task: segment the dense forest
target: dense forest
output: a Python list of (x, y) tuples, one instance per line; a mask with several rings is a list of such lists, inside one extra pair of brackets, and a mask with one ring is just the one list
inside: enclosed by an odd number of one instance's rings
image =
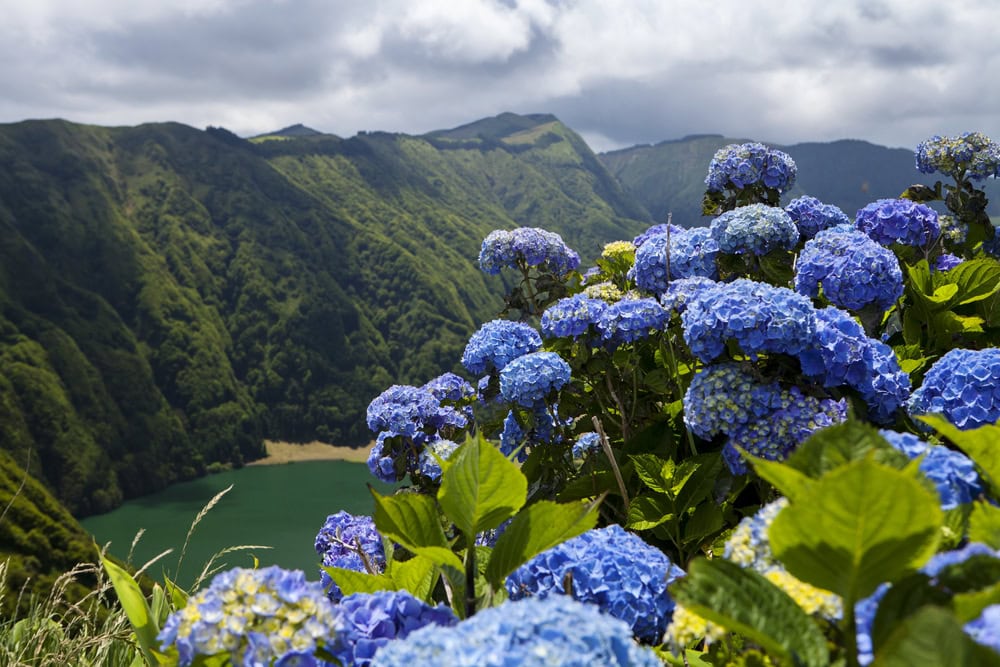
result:
[(650, 222), (577, 135), (550, 116), (509, 117), (514, 125), (496, 120), (423, 137), (376, 133), (345, 139), (300, 130), (246, 141), (218, 127), (201, 131), (173, 123), (124, 128), (84, 126), (61, 121), (30, 121), (0, 128), (0, 443), (77, 516), (108, 510), (125, 499), (204, 473), (209, 465), (236, 465), (262, 455), (262, 438), (361, 444), (369, 439), (363, 416), (369, 399), (393, 382), (421, 383), (455, 366), (471, 330), (501, 306), (499, 279), (483, 275), (474, 264), (482, 238), (493, 228), (535, 225), (559, 232), (585, 255), (595, 256), (604, 242), (637, 234)]

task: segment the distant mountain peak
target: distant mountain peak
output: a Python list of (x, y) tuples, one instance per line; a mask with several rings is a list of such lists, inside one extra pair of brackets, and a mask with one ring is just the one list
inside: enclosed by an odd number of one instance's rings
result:
[(252, 138), (269, 137), (300, 137), (319, 136), (325, 134), (299, 123), (272, 132), (265, 133)]
[(559, 119), (551, 114), (517, 114), (510, 112), (505, 112), (496, 116), (485, 118), (453, 128), (429, 132), (426, 136), (454, 140), (473, 139), (485, 137), (490, 139), (501, 140), (512, 135), (539, 127), (547, 124), (558, 123)]

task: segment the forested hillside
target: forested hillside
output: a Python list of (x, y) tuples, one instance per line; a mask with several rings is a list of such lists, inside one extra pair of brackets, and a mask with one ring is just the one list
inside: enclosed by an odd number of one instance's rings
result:
[[(797, 183), (784, 201), (807, 194), (839, 207), (852, 218), (860, 208), (877, 199), (896, 197), (912, 183), (932, 184), (937, 177), (918, 173), (915, 168), (913, 150), (886, 147), (855, 140), (843, 140), (827, 143), (803, 143), (786, 146), (771, 146), (790, 154), (799, 169)], [(670, 212), (674, 223), (687, 227), (707, 224), (701, 215), (701, 202), (705, 189), (704, 180), (709, 162), (716, 151), (726, 145), (749, 140), (726, 138), (721, 135), (697, 135), (678, 140), (633, 147), (601, 154), (600, 159), (620, 182), (628, 194), (657, 221), (664, 221)], [(994, 216), (1000, 215), (1000, 186), (993, 182), (987, 184), (986, 189), (991, 201), (990, 213)]]
[(474, 264), (481, 240), (491, 229), (530, 225), (557, 231), (585, 256), (594, 257), (605, 241), (634, 236), (650, 222), (577, 135), (550, 116), (505, 116), (424, 137), (377, 133), (346, 139), (299, 130), (246, 141), (222, 129), (199, 130), (173, 123), (124, 128), (83, 126), (61, 121), (30, 121), (0, 127), (0, 444), (18, 461), (31, 460), (30, 470), (77, 516), (109, 509), (122, 500), (204, 472), (210, 463), (239, 464), (262, 454), (262, 437), (358, 444), (369, 439), (363, 412), (370, 399), (393, 382), (421, 383), (456, 365), (469, 332), (501, 306), (499, 279), (484, 276)]

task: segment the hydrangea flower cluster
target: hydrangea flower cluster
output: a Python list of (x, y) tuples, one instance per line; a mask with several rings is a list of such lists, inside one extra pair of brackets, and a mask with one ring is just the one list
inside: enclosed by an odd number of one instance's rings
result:
[(717, 151), (711, 161), (705, 183), (709, 191), (720, 192), (730, 188), (739, 190), (758, 185), (784, 192), (792, 188), (796, 180), (797, 170), (795, 163), (789, 155), (781, 151), (770, 149), (761, 143), (749, 143), (729, 145)]
[(920, 471), (933, 482), (941, 499), (941, 507), (946, 511), (970, 502), (983, 493), (984, 488), (972, 460), (960, 452), (938, 445), (931, 445), (913, 434), (883, 430), (879, 433), (894, 447), (912, 459), (925, 455), (919, 466)]
[(804, 196), (792, 200), (784, 209), (796, 225), (802, 238), (811, 240), (819, 231), (840, 225), (851, 225), (851, 220), (839, 207), (823, 203), (814, 197)]
[(656, 643), (663, 636), (675, 604), (667, 591), (667, 586), (686, 573), (670, 561), (662, 551), (645, 543), (641, 538), (614, 524), (604, 528), (590, 530), (537, 555), (507, 577), (506, 587), (511, 600), (527, 597), (544, 597), (569, 594), (565, 583), (570, 582), (572, 597), (578, 601), (597, 605), (602, 611), (628, 623), (636, 637), (645, 642)]
[(931, 413), (940, 414), (960, 429), (966, 430), (997, 422), (1000, 418), (1000, 348), (989, 348), (981, 350), (952, 349), (935, 362), (925, 375), (922, 385), (912, 393), (908, 406), (909, 413), (914, 416)]
[(949, 253), (943, 253), (935, 258), (931, 266), (931, 271), (944, 272), (948, 271), (965, 261), (961, 258)]
[(704, 640), (706, 645), (724, 638), (726, 633), (725, 628), (710, 622), (678, 603), (675, 607), (670, 623), (665, 633), (664, 641), (675, 655), (682, 655), (684, 650), (696, 642)]
[(668, 233), (672, 235), (684, 233), (687, 229), (670, 223), (660, 223), (652, 226), (639, 235), (634, 238), (632, 242), (635, 248), (639, 248), (647, 240), (653, 236), (658, 235), (664, 235)]
[(484, 324), (471, 336), (463, 353), (461, 362), (469, 372), (479, 375), (493, 371), (501, 371), (510, 361), (526, 354), (538, 351), (542, 345), (541, 337), (531, 326), (519, 322), (497, 319)]
[(766, 418), (749, 422), (729, 430), (730, 437), (722, 451), (723, 458), (732, 473), (738, 475), (747, 473), (749, 469), (743, 456), (737, 447), (755, 456), (775, 461), (785, 460), (800, 443), (817, 431), (845, 420), (847, 412), (847, 400), (820, 399), (803, 393), (796, 385), (780, 394), (781, 405), (768, 414)]
[[(373, 475), (386, 482), (396, 482), (407, 473), (416, 469), (417, 463), (416, 454), (427, 442), (464, 427), (469, 423), (468, 413), (441, 403), (428, 388), (403, 385), (393, 385), (370, 403), (367, 412), (367, 422), (370, 429), (378, 435), (368, 458), (368, 466)], [(395, 438), (402, 438), (409, 446), (405, 460), (397, 461), (391, 451), (387, 452), (386, 448)], [(434, 386), (434, 390), (440, 392), (442, 388)]]
[(669, 322), (669, 314), (654, 298), (638, 298), (636, 299), (624, 299), (608, 306), (601, 315), (597, 323), (597, 328), (605, 345), (612, 346), (634, 342), (649, 337), (651, 332), (664, 330)]
[(970, 132), (954, 137), (944, 137), (936, 135), (929, 139), (919, 143), (916, 149), (916, 169), (922, 173), (932, 173), (937, 172), (957, 178), (965, 176), (974, 180), (981, 180), (991, 177), (1000, 177), (1000, 144), (995, 143), (987, 136), (979, 132)]
[(600, 300), (609, 303), (614, 303), (626, 297), (626, 293), (613, 283), (608, 281), (587, 285), (582, 292), (587, 297)]
[(902, 371), (891, 348), (879, 341), (867, 337), (861, 325), (847, 313), (834, 307), (830, 307), (816, 311), (817, 330), (811, 342), (798, 356), (803, 375), (826, 388), (847, 386), (857, 390), (868, 405), (870, 419), (883, 424), (893, 421), (895, 413), (909, 397), (910, 384), (908, 375)]
[(683, 398), (685, 425), (698, 437), (708, 440), (721, 433), (727, 433), (734, 428), (765, 418), (770, 412), (781, 405), (781, 387), (775, 382), (760, 382), (748, 364), (732, 363), (723, 363), (706, 367), (694, 376)]
[(897, 258), (890, 250), (876, 243), (860, 230), (842, 227), (834, 227), (820, 232), (806, 243), (796, 262), (795, 289), (801, 294), (816, 298), (821, 285), (825, 297), (836, 306), (855, 311), (872, 306), (884, 311), (891, 307), (903, 293), (903, 277)]
[(344, 667), (367, 667), (371, 664), (376, 652), (391, 641), (405, 638), (414, 631), (425, 626), (448, 627), (455, 625), (459, 620), (450, 609), (443, 605), (431, 606), (404, 591), (381, 591), (373, 593), (359, 593), (344, 597), (335, 610), (336, 638), (329, 652), (339, 660)]
[(667, 310), (681, 315), (686, 308), (687, 303), (695, 296), (704, 290), (717, 286), (717, 282), (709, 278), (699, 277), (691, 277), (674, 280), (669, 283), (666, 290), (660, 298), (661, 305)]
[[(329, 516), (315, 538), (314, 545), (323, 566), (343, 568), (360, 572), (380, 573), (385, 569), (386, 561), (381, 534), (377, 531), (372, 517), (364, 515), (353, 515), (345, 511), (341, 511)], [(336, 601), (342, 597), (342, 593), (338, 586), (325, 571), (321, 570), (321, 586), (326, 589), (331, 600)]]
[(813, 305), (809, 299), (788, 289), (745, 279), (740, 279), (700, 292), (690, 300), (682, 317), (684, 339), (693, 354), (705, 363), (711, 362), (724, 352), (727, 340), (734, 340), (745, 354), (755, 360), (758, 354), (766, 352), (796, 354), (806, 346), (815, 332), (816, 325)]
[(227, 653), (235, 666), (267, 665), (284, 660), (289, 665), (296, 659), (322, 666), (329, 664), (312, 658), (318, 649), (328, 650), (327, 642), (336, 634), (333, 606), (318, 582), (307, 581), (302, 571), (289, 571), (273, 566), (260, 569), (235, 568), (216, 575), (208, 587), (192, 595), (184, 608), (172, 613), (158, 636), (162, 651), (174, 645), (178, 650), (180, 666), (187, 667), (198, 656), (210, 656)]
[(546, 398), (564, 387), (570, 381), (571, 371), (569, 364), (554, 352), (535, 352), (517, 358), (506, 365), (500, 374), (500, 393), (506, 401), (525, 407), (533, 407), (546, 402)]
[(976, 642), (994, 650), (1000, 653), (1000, 604), (993, 604), (984, 608), (979, 617), (970, 621), (963, 626), (964, 631)]
[(718, 245), (720, 251), (729, 254), (745, 254), (762, 255), (777, 249), (792, 249), (799, 241), (799, 232), (791, 218), (783, 209), (757, 203), (724, 212), (712, 221), (710, 229), (711, 235)]
[(773, 521), (781, 510), (788, 506), (788, 498), (780, 498), (762, 507), (755, 515), (742, 519), (725, 544), (724, 557), (742, 567), (751, 569), (763, 575), (793, 598), (804, 611), (832, 621), (839, 620), (843, 611), (840, 598), (831, 592), (804, 583), (787, 572), (782, 564), (776, 560), (771, 549), (768, 532)]
[(640, 288), (655, 295), (661, 295), (666, 289), (671, 280), (696, 276), (715, 279), (719, 276), (716, 261), (719, 250), (718, 243), (712, 238), (710, 229), (703, 227), (672, 233), (669, 237), (665, 234), (651, 236), (636, 250), (635, 263), (628, 275)]
[(601, 447), (600, 438), (599, 434), (595, 432), (586, 432), (578, 436), (572, 448), (572, 457), (576, 460), (583, 460), (588, 453), (599, 451)]
[(540, 325), (542, 336), (546, 338), (569, 338), (578, 339), (587, 335), (599, 320), (601, 315), (608, 306), (606, 302), (600, 299), (592, 298), (583, 293), (558, 300), (543, 312)]
[(457, 402), (476, 396), (476, 390), (470, 383), (463, 378), (451, 372), (447, 372), (426, 383), (422, 388), (428, 391), (439, 401), (453, 401)]
[(602, 613), (595, 606), (579, 603), (563, 595), (546, 599), (530, 598), (484, 610), (452, 627), (426, 627), (414, 632), (407, 638), (389, 643), (375, 654), (371, 667), (411, 667), (415, 665), (448, 665), (452, 667), (616, 667), (659, 667), (663, 664), (651, 649), (636, 644), (626, 623)]
[(487, 274), (498, 274), (502, 268), (517, 268), (522, 264), (529, 267), (535, 266), (542, 270), (561, 276), (577, 268), (580, 262), (580, 256), (567, 246), (558, 234), (538, 228), (522, 227), (510, 231), (504, 230), (494, 230), (483, 241), (479, 257), (480, 268)]
[(937, 213), (928, 206), (905, 199), (880, 199), (867, 205), (858, 211), (855, 222), (856, 227), (865, 233), (878, 243), (887, 246), (897, 243), (909, 246), (926, 247), (938, 238), (940, 230)]
[(567, 419), (558, 423), (558, 404), (554, 404), (550, 407), (544, 403), (539, 403), (532, 408), (528, 425), (521, 425), (514, 411), (510, 411), (504, 421), (502, 429), (499, 435), (500, 443), (500, 451), (506, 456), (510, 457), (513, 452), (521, 448), (518, 455), (518, 460), (523, 462), (527, 456), (526, 447), (559, 443), (563, 440), (559, 429), (572, 425), (572, 419)]
[(435, 458), (435, 455), (443, 460), (447, 460), (452, 455), (459, 445), (452, 440), (442, 439), (438, 439), (428, 444), (421, 452), (418, 458), (418, 470), (420, 474), (430, 480), (437, 482), (441, 481), (442, 470), (440, 465)]

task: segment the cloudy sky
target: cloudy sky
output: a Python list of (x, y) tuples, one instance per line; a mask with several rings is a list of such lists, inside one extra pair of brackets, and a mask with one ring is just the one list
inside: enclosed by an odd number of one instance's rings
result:
[(516, 0), (5, 0), (0, 32), (0, 122), (56, 117), (107, 126), (173, 120), (199, 127), (218, 125), (247, 136), (298, 123), (346, 137), (364, 129), (419, 133), (451, 127), (505, 111), (555, 113), (598, 150), (676, 138), (695, 133), (716, 133), (777, 143), (854, 138), (910, 148), (926, 136), (980, 130), (1000, 140), (1000, 2), (994, 0)]

